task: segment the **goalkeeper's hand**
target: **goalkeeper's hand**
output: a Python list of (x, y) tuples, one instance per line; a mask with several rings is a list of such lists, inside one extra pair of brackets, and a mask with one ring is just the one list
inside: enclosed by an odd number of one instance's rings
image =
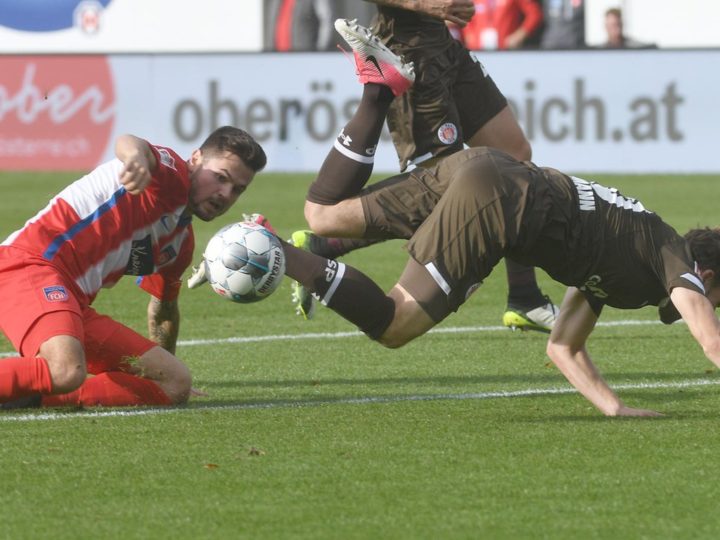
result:
[(264, 227), (268, 230), (273, 234), (277, 236), (277, 234), (267, 218), (261, 213), (250, 213), (252, 214), (242, 213), (243, 221), (246, 221), (258, 224)]
[(203, 258), (197, 267), (192, 267), (192, 272), (190, 276), (187, 281), (187, 285), (189, 289), (194, 289), (200, 286), (208, 281), (206, 274), (205, 262)]

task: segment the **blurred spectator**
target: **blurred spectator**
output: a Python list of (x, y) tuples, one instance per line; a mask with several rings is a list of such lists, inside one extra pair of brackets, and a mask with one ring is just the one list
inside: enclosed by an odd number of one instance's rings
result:
[(610, 8), (605, 13), (605, 27), (607, 35), (607, 40), (603, 47), (606, 48), (654, 48), (655, 44), (650, 44), (639, 42), (625, 35), (621, 9), (617, 8)]
[(336, 43), (334, 27), (334, 22), (338, 14), (335, 0), (266, 0), (264, 4), (264, 19), (265, 23), (264, 42), (264, 50), (287, 51), (319, 51), (333, 49)]
[(527, 39), (537, 31), (542, 22), (543, 15), (541, 5), (535, 0), (474, 0), (475, 8), (475, 14), (468, 24), (461, 31), (462, 40), (468, 49), (515, 49), (522, 48), (525, 44)]
[(541, 49), (572, 49), (585, 48), (584, 0), (543, 0), (544, 28), (540, 42)]

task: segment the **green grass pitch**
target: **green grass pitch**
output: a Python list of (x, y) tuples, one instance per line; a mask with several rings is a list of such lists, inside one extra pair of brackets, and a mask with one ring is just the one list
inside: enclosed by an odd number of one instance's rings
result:
[[(182, 327), (178, 355), (192, 367), (195, 385), (210, 396), (193, 399), (187, 407), (167, 410), (8, 411), (0, 414), (0, 539), (293, 538), (377, 539), (382, 538), (548, 538), (552, 539), (717, 538), (720, 534), (717, 506), (720, 471), (720, 378), (683, 326), (661, 327), (652, 308), (635, 311), (606, 310), (588, 347), (600, 369), (628, 404), (668, 413), (662, 419), (605, 419), (569, 386), (544, 355), (545, 336), (499, 329), (505, 294), (504, 269), (500, 266), (465, 306), (432, 333), (397, 351), (388, 351), (355, 333), (353, 326), (321, 307), (315, 320), (303, 322), (291, 311), (289, 279), (271, 298), (254, 305), (233, 305), (205, 288), (181, 293)], [(719, 176), (612, 177), (590, 177), (640, 199), (682, 232), (692, 226), (718, 224)], [(304, 225), (302, 206), (310, 175), (261, 174), (230, 214), (211, 224), (196, 223), (198, 255), (214, 230), (248, 212), (263, 211), (283, 237)], [(74, 175), (0, 173), (0, 237), (5, 237), (43, 206)], [(100, 294), (95, 308), (145, 333), (147, 296), (128, 277), (114, 289)], [(401, 272), (405, 258), (402, 242), (394, 241), (352, 254), (347, 259), (389, 289)], [(564, 289), (540, 273), (542, 288), (559, 303)], [(12, 350), (0, 337), (0, 353)]]

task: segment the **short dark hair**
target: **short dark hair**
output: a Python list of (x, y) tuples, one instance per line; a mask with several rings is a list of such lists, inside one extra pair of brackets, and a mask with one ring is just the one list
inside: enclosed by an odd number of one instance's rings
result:
[(610, 8), (606, 10), (605, 15), (606, 17), (611, 15), (616, 17), (620, 20), (622, 20), (622, 12), (620, 8)]
[(243, 130), (232, 126), (223, 126), (213, 131), (202, 144), (200, 147), (201, 152), (212, 154), (223, 152), (229, 152), (240, 158), (242, 162), (255, 172), (258, 172), (265, 167), (267, 160), (265, 152), (250, 134)]
[(714, 283), (720, 283), (720, 228), (716, 228), (704, 227), (705, 228), (693, 229), (685, 234), (685, 238), (689, 245), (693, 257), (701, 270), (713, 270), (715, 274)]

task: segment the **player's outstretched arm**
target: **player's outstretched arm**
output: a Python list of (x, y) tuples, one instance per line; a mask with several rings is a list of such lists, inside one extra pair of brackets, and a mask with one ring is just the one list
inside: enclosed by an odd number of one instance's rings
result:
[(115, 146), (115, 155), (123, 162), (124, 167), (120, 174), (120, 182), (128, 192), (134, 195), (141, 193), (147, 186), (152, 179), (152, 173), (155, 169), (157, 164), (155, 157), (150, 148), (149, 144), (144, 140), (129, 134), (118, 136)]
[(178, 304), (177, 300), (169, 301), (162, 301), (152, 296), (148, 306), (148, 329), (150, 339), (171, 353), (175, 355), (176, 344), (179, 332), (180, 316)]
[(584, 297), (577, 288), (570, 287), (567, 292), (547, 345), (547, 354), (571, 384), (606, 416), (661, 416), (658, 412), (627, 407), (608, 385), (592, 362), (585, 345), (587, 340), (597, 321), (597, 317)]
[(670, 299), (688, 326), (692, 335), (701, 346), (706, 357), (720, 368), (720, 322), (715, 314), (713, 305), (704, 295), (692, 290), (676, 286), (671, 292)]
[(379, 5), (400, 8), (421, 13), (462, 26), (469, 22), (475, 12), (474, 2), (471, 0), (368, 0)]

